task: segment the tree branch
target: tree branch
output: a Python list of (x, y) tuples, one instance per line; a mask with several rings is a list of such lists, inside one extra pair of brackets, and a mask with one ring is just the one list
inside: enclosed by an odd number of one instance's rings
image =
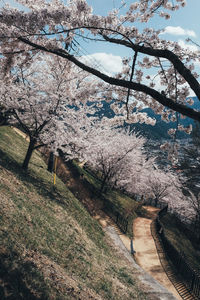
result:
[(109, 38), (108, 36), (103, 35), (104, 39), (107, 41), (111, 43), (123, 45), (127, 47), (132, 49), (137, 52), (151, 56), (162, 58), (164, 58), (168, 60), (172, 63), (174, 67), (179, 73), (188, 83), (193, 91), (194, 91), (196, 95), (199, 99), (200, 101), (200, 87), (199, 83), (196, 79), (192, 74), (190, 70), (184, 66), (183, 62), (178, 58), (178, 56), (171, 51), (167, 49), (161, 50), (163, 49), (154, 49), (150, 47), (146, 47), (143, 45), (141, 46), (137, 44), (131, 43), (129, 41), (120, 39), (113, 38)]
[[(115, 78), (107, 75), (93, 68), (86, 65), (78, 60), (72, 55), (62, 49), (57, 48), (55, 49), (49, 49), (45, 47), (32, 42), (24, 38), (20, 37), (18, 39), (22, 42), (31, 46), (39, 50), (54, 54), (63, 58), (67, 59), (75, 64), (82, 69), (96, 76), (109, 84), (123, 87), (140, 92), (142, 92), (150, 96), (158, 102), (163, 105), (171, 109), (189, 117), (200, 122), (200, 112), (197, 111), (189, 107), (182, 104), (176, 103), (171, 99), (162, 94), (156, 90), (147, 86), (143, 84)], [(198, 97), (200, 100), (200, 87), (198, 82), (187, 68), (185, 68), (182, 62), (178, 58), (178, 57), (168, 50), (155, 50), (151, 48), (142, 46), (136, 46), (138, 51), (138, 52), (142, 52), (139, 50), (143, 49), (143, 53), (148, 52), (149, 49), (149, 55), (151, 55), (168, 58), (167, 57), (166, 53), (170, 55), (171, 59), (170, 62), (173, 58), (176, 61), (177, 65), (181, 65), (183, 70), (182, 73), (188, 73), (191, 80), (190, 81), (194, 80), (194, 85), (199, 87), (193, 88), (193, 89)], [(181, 69), (181, 67), (178, 68)]]

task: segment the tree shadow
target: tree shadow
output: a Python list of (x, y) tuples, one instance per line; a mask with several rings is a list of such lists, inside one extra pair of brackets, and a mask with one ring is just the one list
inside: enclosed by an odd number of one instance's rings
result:
[(32, 169), (31, 171), (27, 170), (27, 171), (23, 170), (21, 165), (15, 160), (11, 158), (11, 157), (1, 150), (0, 151), (0, 166), (4, 167), (4, 168), (13, 173), (22, 181), (26, 184), (28, 185), (30, 184), (34, 186), (37, 192), (37, 193), (43, 197), (47, 197), (61, 205), (68, 205), (67, 201), (66, 200), (62, 200), (63, 198), (56, 186), (50, 185), (47, 186), (45, 180), (44, 181), (40, 178), (38, 178), (38, 176)]
[(13, 253), (6, 253), (0, 254), (0, 300), (38, 300), (40, 299), (45, 300), (49, 300), (49, 289), (45, 282), (43, 278), (39, 273), (34, 266), (33, 262), (25, 262), (20, 259), (16, 253), (12, 252)]

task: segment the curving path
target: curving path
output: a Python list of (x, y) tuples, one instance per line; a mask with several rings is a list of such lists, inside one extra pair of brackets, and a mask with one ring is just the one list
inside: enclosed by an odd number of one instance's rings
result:
[[(174, 296), (178, 299), (182, 299), (167, 276), (160, 262), (154, 240), (151, 234), (151, 230), (150, 226), (152, 221), (153, 220), (139, 217), (134, 220), (133, 227), (134, 238), (133, 243), (135, 252), (135, 259), (138, 264), (148, 273), (170, 291), (172, 292)], [(158, 209), (153, 207), (145, 207), (151, 214), (157, 213)]]
[[(151, 219), (141, 218), (139, 217), (135, 219), (133, 226), (134, 241), (135, 259), (139, 266), (141, 267), (163, 286), (175, 296), (179, 300), (183, 299), (179, 295), (164, 271), (161, 265), (153, 238), (151, 234), (151, 230), (150, 226), (152, 221)], [(124, 245), (130, 253), (130, 241), (128, 237), (121, 233), (117, 226), (115, 224), (106, 214), (99, 210), (99, 213), (94, 216), (95, 219), (97, 219), (103, 228), (115, 228), (115, 231), (120, 238)], [(148, 207), (144, 206), (147, 211), (152, 214), (152, 218), (157, 214), (158, 208)], [(21, 135), (27, 140), (30, 139), (26, 135), (17, 128), (13, 128), (17, 133)], [(162, 291), (161, 295), (162, 295), (160, 299), (173, 299)], [(149, 293), (151, 293), (150, 288), (149, 286)], [(157, 285), (154, 289), (158, 289)]]
[[(177, 299), (181, 299), (177, 293), (175, 289), (173, 291), (171, 282), (169, 280), (169, 285), (164, 284), (162, 280), (160, 281), (157, 276), (154, 276), (156, 271), (158, 272), (157, 265), (153, 265), (155, 273), (153, 274), (144, 268), (144, 264), (137, 264), (130, 253), (130, 239), (126, 235), (122, 234), (114, 222), (103, 212), (99, 210), (97, 215), (93, 216), (101, 225), (104, 229), (106, 233), (110, 236), (112, 242), (123, 255), (127, 258), (131, 265), (135, 268), (134, 272), (136, 272), (139, 279), (142, 285), (143, 290), (147, 296), (147, 299), (173, 300)], [(141, 229), (141, 233), (145, 231), (148, 235), (148, 239), (150, 239), (154, 245), (154, 241), (151, 235), (150, 228), (151, 220), (141, 218), (137, 218), (137, 223), (141, 219), (149, 221), (149, 223), (144, 229), (141, 221), (140, 230), (138, 226), (138, 234)], [(136, 247), (140, 246), (143, 247), (144, 252), (145, 252), (147, 241), (144, 241), (145, 247), (137, 237), (134, 241), (135, 242), (134, 247), (137, 248), (138, 252), (136, 256), (140, 257), (141, 261), (143, 261), (143, 255), (146, 255)], [(158, 261), (152, 261), (148, 264), (148, 258), (147, 256), (145, 265), (150, 267), (151, 263), (156, 264), (160, 262), (158, 257)], [(166, 276), (164, 281), (166, 282), (168, 278), (167, 277), (163, 270), (158, 273)], [(154, 248), (155, 252), (156, 255), (156, 248)], [(140, 234), (141, 239), (143, 235)], [(153, 252), (148, 250), (147, 252)]]

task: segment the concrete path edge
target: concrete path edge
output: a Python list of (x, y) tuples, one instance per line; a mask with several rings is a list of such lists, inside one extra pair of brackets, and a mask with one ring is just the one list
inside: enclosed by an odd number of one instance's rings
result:
[(137, 272), (137, 277), (144, 287), (144, 292), (148, 298), (148, 299), (157, 300), (176, 300), (177, 298), (158, 282), (151, 276), (147, 273), (138, 265), (136, 263), (133, 257), (129, 252), (125, 246), (116, 232), (116, 231), (112, 226), (108, 226), (104, 228), (105, 232), (107, 233), (111, 240), (113, 245), (116, 246), (119, 251), (130, 263), (136, 270)]

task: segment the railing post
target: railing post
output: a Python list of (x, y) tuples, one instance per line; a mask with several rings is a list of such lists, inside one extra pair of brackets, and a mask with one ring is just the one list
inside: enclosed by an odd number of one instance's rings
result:
[(125, 230), (125, 234), (127, 232), (128, 226), (128, 221), (126, 221)]
[(116, 218), (116, 222), (118, 225), (119, 214), (117, 211)]
[(194, 284), (195, 280), (195, 273), (193, 273), (192, 276), (190, 288), (191, 291), (193, 291)]
[(136, 252), (133, 247), (133, 240), (131, 238), (130, 248), (131, 246), (131, 253), (133, 256)]

